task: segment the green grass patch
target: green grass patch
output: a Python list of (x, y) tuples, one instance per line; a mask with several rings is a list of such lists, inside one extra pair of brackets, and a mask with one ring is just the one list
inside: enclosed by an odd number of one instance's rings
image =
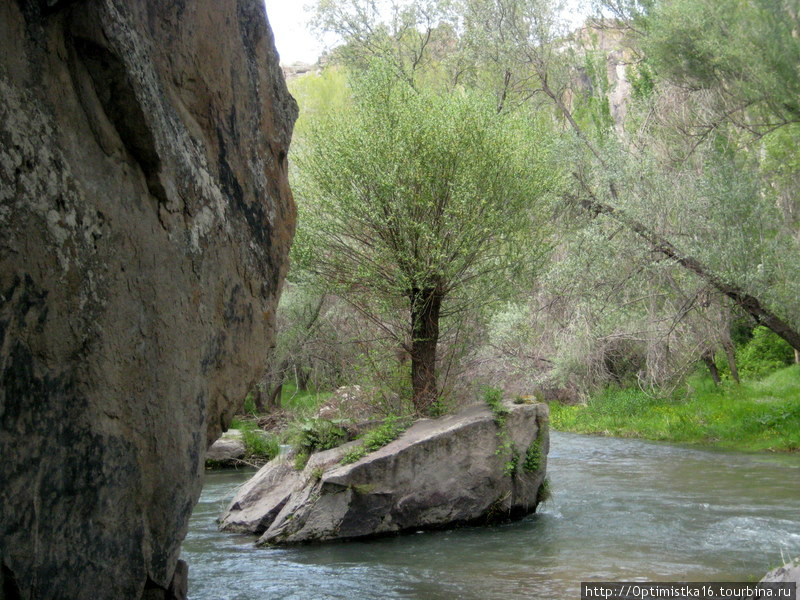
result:
[(269, 461), (276, 457), (280, 452), (280, 445), (278, 437), (256, 429), (242, 430), (242, 441), (244, 441), (246, 457)]
[(707, 376), (695, 376), (688, 381), (689, 392), (682, 397), (664, 398), (653, 397), (637, 389), (625, 388), (609, 388), (591, 397), (586, 406), (566, 406), (556, 402), (551, 403), (551, 426), (557, 430), (710, 445), (741, 450), (800, 451), (800, 364), (778, 370), (760, 380), (746, 381), (739, 385), (729, 382), (716, 387)]
[(332, 392), (321, 392), (313, 389), (305, 390), (298, 390), (294, 384), (288, 383), (283, 385), (281, 397), (281, 407), (286, 410), (301, 415), (309, 415), (313, 414), (332, 396)]

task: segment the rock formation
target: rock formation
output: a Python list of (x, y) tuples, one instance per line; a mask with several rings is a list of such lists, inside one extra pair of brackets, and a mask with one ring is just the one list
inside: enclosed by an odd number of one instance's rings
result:
[(221, 529), (260, 535), (259, 543), (282, 544), (362, 537), (420, 529), (441, 528), (519, 518), (533, 512), (538, 504), (545, 475), (548, 446), (548, 410), (545, 404), (507, 405), (508, 413), (500, 425), (486, 407), (474, 406), (460, 414), (416, 423), (395, 441), (351, 464), (341, 465), (341, 459), (358, 441), (312, 455), (303, 471), (296, 471), (288, 458), (279, 457), (266, 465), (242, 487), (221, 519)]
[(190, 513), (200, 493), (206, 446), (224, 429), (251, 381), (256, 380), (272, 336), (273, 316), (294, 225), (294, 208), (287, 182), (286, 157), (297, 109), (286, 89), (261, 0), (220, 0), (131, 2), (127, 0), (1, 0), (0, 9), (0, 407), (0, 599), (147, 599), (182, 597), (187, 571), (177, 560)]

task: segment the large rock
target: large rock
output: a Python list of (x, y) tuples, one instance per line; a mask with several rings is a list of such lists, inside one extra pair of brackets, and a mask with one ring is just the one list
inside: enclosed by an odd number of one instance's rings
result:
[(244, 458), (246, 453), (246, 447), (239, 430), (234, 429), (226, 432), (210, 446), (206, 452), (206, 467), (217, 467), (232, 466), (238, 464), (240, 460)]
[(286, 155), (297, 110), (283, 80), (262, 0), (137, 1), (123, 0), (0, 0), (0, 413), (0, 598), (136, 599), (181, 596), (185, 587), (185, 567), (178, 568), (179, 547), (201, 488), (205, 449), (225, 427), (249, 384), (256, 379), (272, 337), (272, 320), (294, 225), (294, 209), (287, 181)]
[(504, 425), (500, 426), (486, 407), (474, 406), (460, 414), (433, 420), (418, 421), (397, 440), (349, 465), (341, 465), (340, 460), (357, 442), (313, 455), (302, 472), (295, 471), (287, 459), (279, 458), (265, 465), (238, 493), (221, 519), (221, 529), (260, 535), (259, 543), (284, 544), (352, 538), (430, 528), (439, 528), (520, 518), (534, 511), (540, 498), (540, 488), (545, 476), (548, 445), (548, 410), (545, 404), (509, 405)]

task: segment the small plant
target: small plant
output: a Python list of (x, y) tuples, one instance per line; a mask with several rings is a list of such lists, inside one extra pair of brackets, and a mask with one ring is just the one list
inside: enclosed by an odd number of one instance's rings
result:
[(523, 466), (523, 471), (530, 473), (536, 472), (540, 469), (542, 460), (542, 452), (540, 440), (537, 438), (531, 443), (526, 452), (525, 459)]
[(366, 448), (362, 445), (357, 445), (350, 449), (342, 458), (340, 462), (344, 465), (355, 463), (367, 454)]
[(299, 452), (295, 455), (293, 465), (295, 470), (302, 471), (305, 467), (310, 457), (309, 453), (305, 452)]
[(318, 466), (311, 470), (310, 476), (313, 481), (320, 481), (324, 473), (324, 469), (323, 468)]
[(347, 441), (347, 433), (341, 425), (342, 421), (338, 420), (334, 421), (320, 418), (309, 418), (297, 421), (291, 427), (288, 436), (289, 442), (293, 447), (298, 455), (303, 454), (309, 455), (316, 451), (334, 448)]
[(436, 418), (444, 415), (448, 413), (449, 409), (448, 404), (444, 397), (439, 397), (431, 404), (428, 410), (430, 416)]
[(257, 414), (256, 407), (254, 397), (252, 392), (249, 392), (245, 398), (243, 405), (243, 411), (248, 414), (255, 415)]
[(537, 492), (537, 504), (545, 502), (552, 498), (552, 492), (549, 478), (545, 477), (542, 482)]
[(520, 457), (518, 452), (512, 448), (511, 451), (511, 457), (504, 464), (503, 470), (504, 476), (513, 477), (516, 473)]
[(389, 415), (381, 425), (367, 432), (363, 435), (361, 445), (356, 446), (346, 453), (341, 460), (341, 464), (350, 464), (355, 462), (370, 452), (372, 452), (388, 444), (398, 438), (402, 432), (406, 429), (407, 424), (394, 415)]
[(506, 417), (509, 413), (509, 409), (503, 405), (502, 400), (503, 394), (501, 390), (494, 388), (485, 388), (484, 393), (484, 400), (490, 409), (494, 417), (494, 420), (498, 427), (504, 428)]

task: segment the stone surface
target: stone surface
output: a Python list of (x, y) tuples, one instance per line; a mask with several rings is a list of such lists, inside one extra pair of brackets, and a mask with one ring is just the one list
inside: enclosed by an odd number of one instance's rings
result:
[[(259, 543), (283, 544), (353, 538), (429, 528), (440, 528), (518, 518), (535, 511), (541, 484), (545, 476), (548, 445), (548, 410), (545, 404), (507, 405), (510, 412), (503, 427), (498, 427), (486, 406), (474, 406), (457, 415), (417, 422), (395, 441), (349, 465), (340, 465), (340, 458), (359, 441), (312, 456), (302, 472), (295, 471), (286, 459), (278, 459), (267, 464), (241, 489), (221, 518), (221, 529), (260, 535)], [(537, 468), (530, 471), (523, 467), (527, 450), (537, 442), (541, 450)], [(511, 455), (510, 448), (502, 448), (504, 430), (518, 458), (513, 475), (504, 472)]]
[(800, 558), (797, 558), (781, 567), (775, 569), (766, 574), (761, 580), (763, 582), (796, 582), (798, 585), (798, 592), (800, 592)]
[(216, 440), (208, 449), (206, 453), (206, 461), (219, 465), (223, 465), (229, 463), (234, 463), (238, 460), (244, 458), (246, 451), (245, 443), (237, 436), (231, 436), (227, 435), (230, 431), (222, 437)]
[(157, 2), (118, 0), (1, 0), (0, 9), (0, 401), (0, 599), (177, 598), (185, 587), (185, 572), (175, 569), (190, 513), (200, 493), (206, 446), (225, 428), (251, 382), (258, 378), (272, 335), (274, 311), (294, 225), (294, 207), (288, 187), (286, 157), (297, 109), (285, 86), (261, 0), (212, 0)]

